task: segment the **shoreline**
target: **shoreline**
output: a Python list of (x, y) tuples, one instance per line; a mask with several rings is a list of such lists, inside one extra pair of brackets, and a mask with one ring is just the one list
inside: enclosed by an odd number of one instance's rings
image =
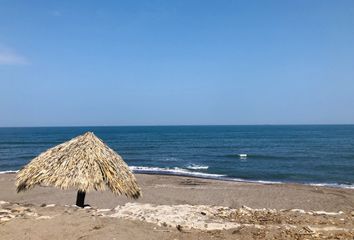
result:
[[(322, 187), (338, 189), (354, 189), (354, 184), (350, 184), (328, 183), (317, 183), (287, 182), (276, 181), (260, 180), (250, 180), (237, 178), (225, 177), (221, 175), (217, 176), (219, 174), (213, 174), (198, 172), (191, 172), (193, 171), (183, 173), (179, 173), (171, 172), (175, 169), (171, 169), (171, 171), (166, 171), (140, 170), (133, 170), (134, 174), (157, 175), (166, 176), (185, 177), (201, 179), (210, 180), (230, 182), (245, 183), (263, 184), (276, 185), (300, 185), (307, 186)], [(5, 171), (0, 171), (0, 175), (5, 174), (15, 174), (20, 170), (3, 170)]]

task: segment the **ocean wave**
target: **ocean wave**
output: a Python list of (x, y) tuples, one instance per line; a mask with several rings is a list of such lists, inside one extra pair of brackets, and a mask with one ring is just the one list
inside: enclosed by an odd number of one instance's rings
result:
[(222, 157), (230, 158), (245, 159), (257, 159), (272, 160), (285, 159), (289, 159), (292, 157), (278, 156), (268, 155), (254, 154), (250, 154), (242, 153), (240, 154), (230, 154), (222, 155)]
[(181, 159), (174, 157), (161, 157), (163, 158), (158, 158), (158, 161), (175, 162), (182, 160)]
[[(173, 168), (151, 167), (137, 166), (131, 166), (130, 169), (135, 173), (161, 174), (171, 175), (184, 176), (198, 177), (202, 178), (222, 180), (229, 181), (239, 182), (265, 184), (300, 184), (314, 186), (330, 187), (335, 188), (354, 189), (354, 184), (347, 184), (325, 183), (303, 183), (289, 182), (261, 180), (256, 180), (237, 178), (231, 178), (226, 175), (218, 174), (206, 173), (194, 171), (190, 171), (187, 169), (175, 167)], [(201, 166), (204, 167), (209, 167), (207, 166)]]
[(310, 184), (305, 184), (308, 185), (313, 186), (326, 187), (341, 188), (350, 189), (354, 189), (354, 184), (346, 184), (330, 183), (308, 183)]
[(176, 167), (172, 168), (151, 167), (137, 166), (131, 166), (130, 169), (135, 173), (161, 174), (171, 175), (184, 176), (198, 177), (203, 178), (220, 180), (238, 182), (250, 183), (263, 184), (300, 184), (314, 186), (330, 187), (335, 188), (354, 189), (354, 185), (346, 184), (321, 183), (303, 183), (289, 182), (261, 180), (256, 180), (237, 178), (232, 178), (227, 176), (227, 175), (207, 173), (198, 172)]
[(239, 153), (241, 154), (227, 154), (222, 156), (222, 157), (231, 158), (237, 159), (246, 160), (246, 159), (252, 157), (248, 154), (244, 153)]
[(284, 184), (287, 182), (275, 181), (259, 180), (242, 179), (240, 178), (227, 178), (226, 180), (238, 182), (252, 183), (265, 184)]
[(163, 174), (174, 175), (187, 176), (191, 176), (205, 178), (211, 178), (216, 179), (225, 178), (226, 176), (227, 175), (218, 174), (204, 173), (200, 172), (190, 171), (187, 169), (175, 167), (173, 168), (151, 167), (139, 166), (138, 166), (130, 166), (130, 169), (135, 173), (142, 173)]
[(0, 174), (7, 174), (12, 173), (16, 173), (20, 170), (6, 170), (4, 171), (0, 171)]
[(195, 170), (206, 170), (210, 167), (206, 165), (202, 165), (192, 164), (190, 166), (189, 164), (186, 168), (188, 169)]

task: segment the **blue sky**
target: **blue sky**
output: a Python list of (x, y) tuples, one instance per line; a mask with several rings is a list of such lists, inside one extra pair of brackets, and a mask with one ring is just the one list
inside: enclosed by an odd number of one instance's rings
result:
[(0, 126), (65, 126), (88, 125), (168, 125), (191, 124), (319, 124), (354, 123), (354, 1), (307, 1), (262, 1), (82, 1), (32, 1), (0, 0)]

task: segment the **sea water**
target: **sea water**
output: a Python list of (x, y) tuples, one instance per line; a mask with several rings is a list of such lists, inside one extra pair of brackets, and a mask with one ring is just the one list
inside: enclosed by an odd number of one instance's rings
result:
[(121, 155), (134, 172), (191, 176), (239, 181), (290, 183), (299, 183), (354, 188), (354, 125), (316, 125), (284, 126), (269, 125), (271, 126), (143, 126), (121, 127), (70, 127), (16, 128), (0, 128), (0, 172), (17, 171), (40, 153), (56, 145), (91, 130), (100, 138)]

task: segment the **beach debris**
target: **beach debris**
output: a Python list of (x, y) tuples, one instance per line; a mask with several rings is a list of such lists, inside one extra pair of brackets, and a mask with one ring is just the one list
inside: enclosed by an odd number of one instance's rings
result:
[(1, 217), (0, 220), (0, 224), (2, 222), (6, 222), (11, 220), (11, 219), (15, 217), (11, 215), (7, 215), (9, 216)]
[[(291, 212), (296, 212), (304, 214), (307, 213), (305, 210), (301, 209), (290, 209)], [(284, 211), (290, 211), (288, 210), (281, 210)]]
[(288, 211), (295, 212), (303, 214), (316, 215), (320, 215), (335, 216), (344, 214), (344, 212), (343, 211), (335, 212), (318, 211), (306, 211), (302, 209), (292, 209), (288, 210), (280, 210), (283, 211)]
[(6, 204), (1, 206), (0, 209), (0, 223), (3, 222), (7, 222), (14, 219), (18, 218), (25, 219), (29, 219), (33, 218), (40, 219), (45, 219), (49, 216), (40, 216), (34, 207), (26, 207), (30, 205), (28, 204), (7, 203)]
[(165, 229), (159, 229), (156, 227), (155, 227), (152, 229), (156, 232), (171, 232), (171, 230)]
[(11, 212), (28, 212), (32, 211), (28, 208), (20, 206), (15, 206), (17, 207), (13, 207), (11, 210)]
[(102, 228), (104, 226), (100, 225), (96, 225), (91, 229), (94, 230), (98, 230)]
[(313, 234), (316, 232), (309, 226), (305, 226), (305, 227), (302, 228), (304, 229), (306, 233)]
[(8, 204), (9, 202), (4, 201), (0, 201), (0, 205)]
[(38, 185), (49, 186), (54, 186), (62, 189), (77, 188), (77, 196), (76, 205), (83, 208), (86, 192), (109, 189), (116, 195), (125, 195), (131, 198), (136, 199), (141, 196), (141, 191), (138, 185), (135, 177), (120, 155), (110, 148), (100, 139), (91, 132), (88, 132), (47, 150), (35, 158), (17, 173), (16, 182), (17, 192), (28, 190)]
[(49, 204), (45, 206), (45, 207), (49, 208), (57, 206), (54, 204)]
[(341, 215), (344, 213), (341, 211), (337, 212), (333, 212), (319, 211), (312, 211), (313, 214), (318, 215), (325, 215), (332, 216)]
[(127, 219), (144, 221), (157, 224), (159, 226), (177, 227), (181, 229), (191, 229), (214, 230), (231, 229), (239, 226), (238, 223), (230, 221), (225, 221), (224, 211), (230, 210), (230, 208), (217, 206), (199, 205), (194, 206), (192, 205), (159, 205), (136, 203), (128, 203), (124, 205), (115, 207), (113, 214), (107, 215), (110, 217), (122, 218)]
[[(236, 229), (234, 234), (238, 234), (243, 228), (248, 229), (252, 228), (255, 231), (261, 231), (262, 235), (265, 229), (275, 229), (280, 231), (284, 231), (285, 235), (291, 232), (298, 236), (302, 235), (307, 236), (316, 237), (327, 232), (337, 231), (346, 232), (350, 235), (352, 229), (354, 237), (354, 221), (342, 221), (343, 217), (349, 216), (342, 212), (308, 211), (300, 209), (279, 210), (263, 208), (261, 209), (254, 209), (246, 206), (236, 209), (221, 206), (199, 205), (159, 205), (136, 203), (128, 203), (122, 206), (118, 206), (110, 212), (104, 215), (109, 217), (143, 221), (156, 224), (163, 227), (174, 227), (180, 231), (185, 231), (189, 229), (196, 229), (210, 231), (230, 229)], [(335, 225), (340, 223), (340, 227)]]
[(111, 211), (111, 209), (97, 209), (97, 212), (106, 212)]
[(183, 227), (182, 226), (178, 224), (176, 227), (178, 231), (182, 231)]
[(54, 217), (48, 216), (40, 216), (35, 219), (40, 220), (44, 220), (51, 219)]
[[(68, 206), (57, 206), (50, 208), (46, 208), (33, 206), (29, 207), (25, 204), (8, 203), (0, 207), (0, 224), (7, 224), (8, 222), (18, 218), (28, 221), (34, 221), (38, 220), (43, 221), (62, 216), (69, 212), (76, 217), (84, 218), (93, 216), (98, 217), (118, 218), (130, 220), (137, 220), (156, 224), (152, 231), (163, 232), (177, 232), (188, 233), (199, 230), (207, 232), (216, 238), (222, 236), (222, 230), (226, 230), (230, 229), (229, 233), (235, 235), (236, 239), (274, 239), (354, 239), (354, 222), (351, 217), (352, 212), (334, 212), (337, 214), (327, 214), (332, 212), (316, 211), (307, 211), (299, 209), (279, 210), (265, 208), (257, 209), (246, 206), (238, 208), (232, 208), (220, 206), (202, 205), (160, 205), (137, 203), (130, 203), (111, 209), (98, 209), (96, 208), (84, 209)], [(93, 225), (92, 230), (99, 230), (103, 227), (97, 222), (98, 225)]]
[(29, 212), (24, 215), (32, 217), (37, 217), (38, 215), (38, 213), (34, 212)]

